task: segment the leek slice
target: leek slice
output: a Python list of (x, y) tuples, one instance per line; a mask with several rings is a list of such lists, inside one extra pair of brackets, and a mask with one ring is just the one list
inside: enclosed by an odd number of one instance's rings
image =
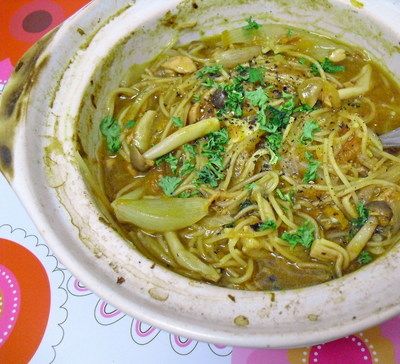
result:
[(177, 262), (182, 266), (189, 270), (194, 271), (198, 273), (202, 276), (207, 279), (215, 282), (220, 279), (220, 274), (211, 266), (206, 264), (202, 261), (196, 256), (185, 248), (182, 244), (178, 236), (175, 232), (165, 232), (164, 236), (173, 255)]
[(193, 224), (200, 220), (207, 215), (210, 202), (208, 199), (197, 197), (191, 198), (172, 198), (150, 199), (140, 199), (140, 200), (121, 198), (117, 199), (111, 204), (114, 209), (117, 219), (123, 222), (131, 223), (141, 228), (152, 231), (159, 232), (163, 232), (176, 230), (184, 228)]

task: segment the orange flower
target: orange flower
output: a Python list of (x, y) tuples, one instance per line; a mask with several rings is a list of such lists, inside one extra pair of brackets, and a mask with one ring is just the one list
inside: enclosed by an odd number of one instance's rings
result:
[(9, 58), (14, 67), (18, 60), (30, 46), (45, 34), (63, 21), (89, 2), (89, 0), (36, 0), (32, 1), (26, 0), (10, 0), (5, 1), (0, 1), (0, 12), (2, 20), (0, 34), (0, 62)]

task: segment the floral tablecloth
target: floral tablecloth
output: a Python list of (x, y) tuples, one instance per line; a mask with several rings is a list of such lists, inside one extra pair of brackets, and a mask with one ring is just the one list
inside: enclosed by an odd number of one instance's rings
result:
[[(228, 347), (199, 342), (162, 331), (125, 314), (105, 302), (94, 294), (72, 275), (52, 253), (2, 175), (0, 175), (0, 363), (10, 364), (25, 363), (162, 363), (179, 363), (286, 364), (347, 364), (400, 363), (400, 316), (378, 326), (332, 342), (299, 349), (281, 350), (268, 350)], [(3, 90), (18, 59), (36, 40), (86, 4), (88, 0), (0, 0), (0, 95)]]

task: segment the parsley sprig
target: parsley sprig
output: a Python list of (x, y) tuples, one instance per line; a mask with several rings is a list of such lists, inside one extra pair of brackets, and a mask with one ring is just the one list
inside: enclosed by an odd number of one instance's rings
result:
[(179, 159), (172, 154), (174, 153), (170, 153), (161, 157), (156, 160), (156, 165), (158, 165), (164, 162), (169, 164), (172, 172), (175, 173), (178, 167)]
[(359, 203), (356, 208), (358, 214), (358, 218), (352, 219), (350, 222), (351, 227), (349, 233), (349, 237), (351, 240), (367, 221), (369, 217), (369, 210), (365, 207), (364, 203)]
[(107, 148), (109, 152), (114, 153), (118, 152), (122, 145), (120, 138), (121, 132), (121, 128), (117, 122), (116, 122), (115, 118), (111, 116), (106, 116), (108, 117), (103, 118), (100, 124), (100, 131), (105, 138), (107, 144)]
[(302, 135), (300, 139), (300, 141), (302, 144), (306, 144), (309, 142), (315, 141), (314, 140), (314, 133), (319, 132), (320, 130), (319, 126), (315, 121), (311, 120), (310, 120), (305, 123), (305, 124), (302, 131)]
[(312, 154), (308, 152), (305, 152), (305, 156), (307, 159), (309, 163), (305, 173), (303, 179), (305, 183), (308, 183), (317, 179), (318, 175), (318, 169), (321, 163), (321, 162), (318, 161), (314, 159)]
[(250, 16), (250, 17), (246, 19), (246, 21), (248, 24), (242, 27), (244, 30), (259, 29), (261, 25), (254, 21), (252, 16)]
[(286, 232), (281, 235), (281, 239), (286, 240), (290, 245), (293, 250), (298, 244), (302, 245), (307, 248), (310, 248), (315, 239), (314, 234), (315, 228), (313, 224), (309, 221), (305, 221), (296, 231), (295, 233), (288, 233)]
[(171, 122), (172, 122), (174, 126), (179, 127), (183, 127), (183, 122), (181, 118), (181, 117), (174, 116), (171, 118)]
[[(319, 62), (321, 66), (324, 71), (329, 73), (344, 72), (345, 70), (345, 66), (343, 65), (339, 65), (335, 64), (326, 57), (322, 63), (320, 62)], [(313, 74), (317, 76), (319, 75), (319, 71), (315, 64), (311, 64), (311, 70)]]
[(202, 169), (202, 170), (197, 172), (197, 177), (194, 183), (195, 185), (204, 184), (208, 185), (214, 188), (218, 186), (218, 182), (224, 178), (224, 174), (223, 172), (225, 168), (224, 163), (223, 165), (224, 154), (226, 150), (226, 145), (229, 140), (227, 129), (223, 128), (223, 129), (208, 134), (206, 142), (203, 144), (201, 153), (206, 156), (207, 156), (208, 160)]
[(160, 179), (159, 184), (159, 185), (163, 190), (166, 195), (172, 197), (174, 192), (180, 184), (182, 182), (182, 178), (171, 176), (165, 176)]
[(199, 72), (197, 76), (198, 79), (200, 79), (204, 77), (205, 75), (209, 74), (214, 75), (220, 73), (223, 67), (222, 65), (216, 65), (212, 66), (206, 66), (202, 69)]
[(361, 264), (366, 264), (370, 263), (373, 259), (372, 255), (367, 251), (366, 250), (362, 250), (357, 260), (358, 263)]
[(260, 225), (259, 226), (259, 231), (264, 231), (268, 229), (276, 230), (277, 226), (275, 221), (268, 219), (267, 219)]

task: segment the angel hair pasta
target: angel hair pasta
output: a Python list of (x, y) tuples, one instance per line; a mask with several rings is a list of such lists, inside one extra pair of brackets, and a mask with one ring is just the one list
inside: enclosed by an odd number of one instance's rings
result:
[(313, 33), (280, 25), (261, 25), (250, 18), (243, 27), (183, 45), (173, 42), (148, 64), (132, 66), (118, 89), (109, 95), (108, 114), (101, 122), (102, 143), (98, 155), (102, 166), (101, 181), (112, 211), (126, 237), (145, 255), (157, 263), (185, 276), (226, 287), (250, 290), (288, 289), (322, 283), (351, 272), (381, 256), (399, 241), (400, 195), (400, 160), (394, 150), (384, 150), (378, 135), (400, 126), (400, 101), (398, 84), (365, 51)]

